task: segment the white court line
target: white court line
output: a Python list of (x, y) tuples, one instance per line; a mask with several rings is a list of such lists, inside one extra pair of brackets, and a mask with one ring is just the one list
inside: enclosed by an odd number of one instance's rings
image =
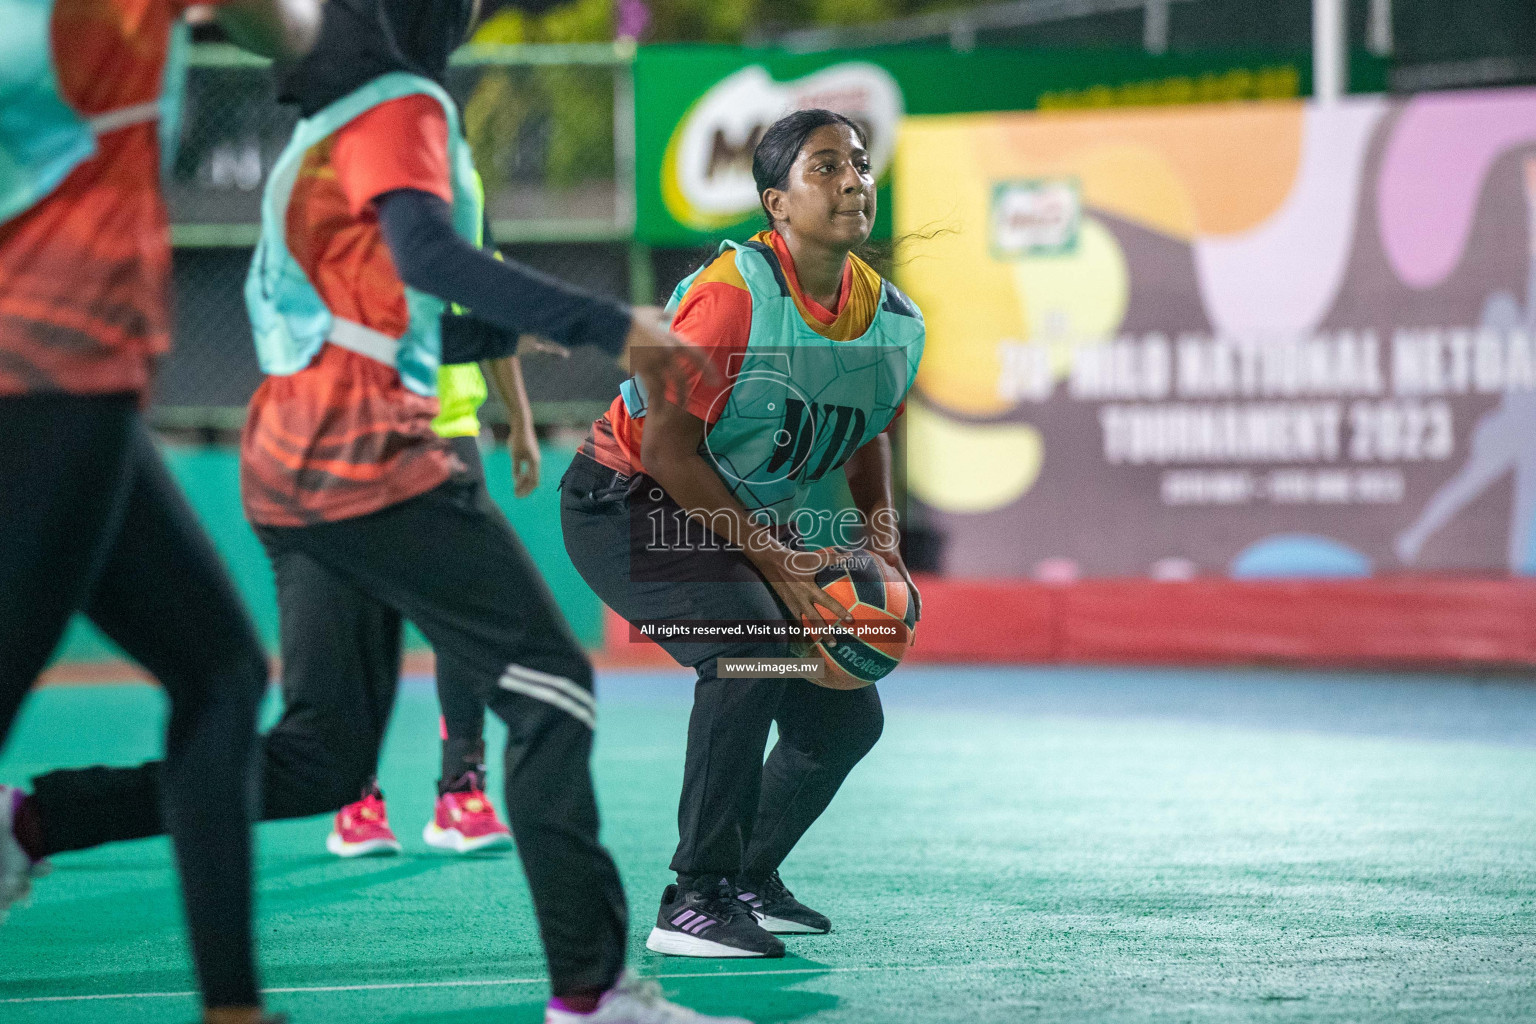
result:
[[(984, 964), (794, 968), (759, 971), (671, 973), (645, 976), (659, 980), (709, 978), (730, 978), (811, 974), (829, 974), (889, 971), (916, 972), (947, 970), (994, 970), (1018, 967), (1011, 964)], [(363, 984), (358, 985), (267, 988), (260, 991), (265, 995), (472, 987), (507, 986), (548, 983), (547, 977), (506, 979)], [(196, 991), (178, 991), (6, 998), (0, 999), (0, 1004), (19, 1004), (126, 999), (185, 998), (198, 996)]]

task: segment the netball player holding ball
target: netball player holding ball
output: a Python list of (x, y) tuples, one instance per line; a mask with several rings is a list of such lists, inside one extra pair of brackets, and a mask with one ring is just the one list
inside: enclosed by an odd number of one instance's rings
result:
[[(685, 391), (651, 394), (631, 379), (588, 438), (562, 482), (562, 523), (567, 548), (578, 570), (604, 601), (628, 620), (822, 621), (846, 619), (854, 590), (844, 586), (842, 603), (817, 584), (815, 560), (800, 550), (789, 520), (812, 483), (841, 466), (864, 524), (867, 546), (886, 566), (892, 592), (915, 623), (916, 591), (897, 551), (888, 426), (898, 414), (917, 369), (925, 337), (921, 315), (909, 299), (852, 253), (871, 233), (877, 202), (864, 133), (854, 122), (824, 109), (790, 113), (770, 127), (754, 153), (753, 174), (770, 227), (745, 244), (725, 243), (712, 261), (677, 287), (673, 331), (705, 351), (724, 379), (714, 385), (693, 377)], [(798, 678), (722, 678), (719, 658), (787, 657), (804, 651), (789, 639), (737, 638), (707, 642), (662, 641), (672, 658), (698, 671), (679, 812), (680, 841), (648, 948), (666, 954), (711, 957), (782, 957), (785, 945), (772, 933), (826, 933), (831, 921), (795, 899), (779, 878), (779, 865), (882, 733), (882, 710), (874, 685), (839, 690)], [(769, 724), (778, 724), (778, 742), (764, 764)]]

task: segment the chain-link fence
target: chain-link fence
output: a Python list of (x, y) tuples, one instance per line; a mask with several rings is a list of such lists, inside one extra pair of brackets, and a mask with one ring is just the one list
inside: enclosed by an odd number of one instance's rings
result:
[[(463, 112), (464, 127), (486, 187), (488, 211), (500, 241), (614, 241), (628, 239), (633, 223), (633, 144), (632, 53), (619, 47), (595, 44), (560, 46), (472, 46), (456, 54), (446, 85)], [(167, 191), (177, 244), (188, 247), (254, 243), (263, 180), (291, 134), (297, 116), (293, 108), (277, 103), (274, 76), (267, 62), (228, 45), (206, 45), (193, 48), (179, 145)]]
[[(446, 84), (460, 107), (486, 194), (493, 235), (505, 254), (582, 287), (615, 297), (652, 301), (687, 270), (672, 275), (671, 263), (685, 264), (693, 257), (664, 259), (660, 275), (650, 252), (631, 243), (634, 215), (632, 54), (614, 45), (468, 47), (456, 56)], [(260, 380), (240, 291), (259, 228), (260, 198), (266, 177), (293, 130), (297, 112), (277, 102), (274, 77), (268, 63), (229, 46), (205, 45), (193, 48), (180, 141), (166, 188), (176, 246), (176, 347), (161, 369), (156, 395), (155, 419), (164, 427), (220, 432), (239, 427), (245, 403)], [(527, 369), (529, 391), (540, 420), (553, 423), (581, 423), (615, 394), (620, 373), (605, 355), (581, 351), (568, 360), (532, 359)]]

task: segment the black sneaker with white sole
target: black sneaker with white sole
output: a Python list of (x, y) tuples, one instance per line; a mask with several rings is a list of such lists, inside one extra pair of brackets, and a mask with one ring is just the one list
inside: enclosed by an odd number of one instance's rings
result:
[(668, 885), (664, 891), (656, 924), (646, 941), (647, 949), (668, 955), (715, 958), (763, 957), (777, 958), (785, 955), (784, 943), (761, 927), (749, 906), (737, 898), (736, 889), (722, 878), (715, 886), (697, 889), (682, 889), (677, 884)]
[(774, 934), (826, 934), (832, 929), (829, 918), (799, 902), (782, 882), (776, 870), (766, 879), (758, 883), (743, 881), (738, 886), (738, 899), (750, 907), (764, 930)]

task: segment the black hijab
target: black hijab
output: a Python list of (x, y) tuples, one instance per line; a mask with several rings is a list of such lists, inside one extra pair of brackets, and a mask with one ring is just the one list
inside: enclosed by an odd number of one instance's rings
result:
[(325, 0), (320, 38), (304, 61), (278, 68), (279, 100), (297, 104), (303, 117), (309, 116), (381, 75), (398, 71), (412, 73), (444, 85), (449, 57), (464, 40), (474, 8), (474, 0)]
[[(305, 118), (383, 74), (402, 71), (420, 75), (444, 86), (449, 57), (464, 40), (475, 11), (475, 0), (326, 0), (322, 5), (322, 30), (316, 46), (303, 61), (277, 68), (279, 101), (297, 104)], [(481, 0), (481, 16), (506, 6), (539, 16), (564, 0)]]

